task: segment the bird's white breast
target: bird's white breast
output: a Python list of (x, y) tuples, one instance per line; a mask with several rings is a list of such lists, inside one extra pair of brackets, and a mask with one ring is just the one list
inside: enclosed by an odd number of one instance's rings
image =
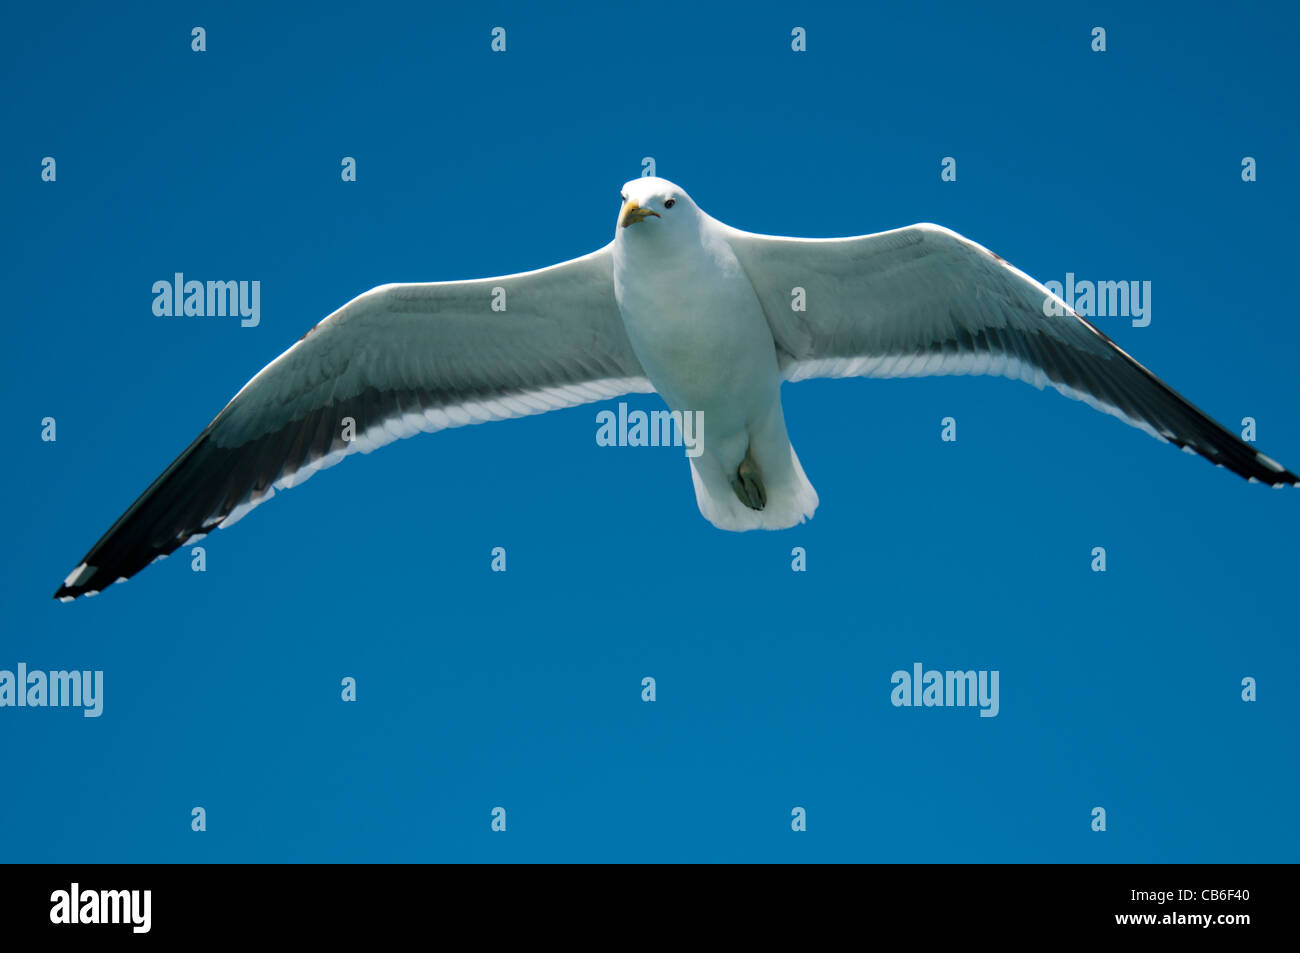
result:
[[(779, 373), (771, 331), (751, 283), (723, 234), (704, 228), (688, 242), (665, 243), (658, 234), (621, 234), (615, 242), (613, 272), (616, 297), (632, 347), (652, 383), (672, 409), (724, 412), (731, 406), (763, 400), (779, 387)], [(626, 230), (656, 227), (651, 223)]]

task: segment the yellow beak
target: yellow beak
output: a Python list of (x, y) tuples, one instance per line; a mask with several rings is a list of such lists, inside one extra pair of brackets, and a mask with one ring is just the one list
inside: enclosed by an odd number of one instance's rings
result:
[(660, 217), (657, 212), (640, 207), (635, 200), (628, 200), (623, 203), (617, 225), (624, 228), (644, 220), (649, 216)]

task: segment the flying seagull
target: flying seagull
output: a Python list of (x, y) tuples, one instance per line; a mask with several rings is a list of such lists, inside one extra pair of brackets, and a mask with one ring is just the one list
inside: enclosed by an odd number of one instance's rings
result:
[(786, 238), (743, 232), (706, 215), (682, 188), (662, 178), (644, 177), (625, 183), (613, 242), (588, 255), (537, 271), (481, 280), (383, 285), (366, 292), (323, 320), (254, 377), (109, 529), (54, 594), (63, 601), (98, 592), (217, 527), (228, 527), (261, 502), (356, 453), (422, 432), (531, 414), (627, 394), (657, 392), (673, 412), (702, 414), (702, 452), (689, 460), (699, 510), (715, 527), (734, 531), (789, 528), (812, 516), (819, 502), (786, 433), (780, 383), (818, 377), (904, 377), (949, 374), (998, 375), (1049, 386), (1256, 482), (1300, 485), (1300, 479), (1198, 410), (1040, 284), (979, 245), (941, 226), (924, 224), (842, 240)]

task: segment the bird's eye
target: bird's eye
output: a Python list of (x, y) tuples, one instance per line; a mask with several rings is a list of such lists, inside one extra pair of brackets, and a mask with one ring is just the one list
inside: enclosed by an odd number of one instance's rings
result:
[(621, 194), (621, 198), (624, 202), (625, 201), (627, 200), (627, 196), (625, 192)]
[(675, 204), (675, 199), (669, 199), (665, 200), (664, 205), (665, 209), (671, 209)]

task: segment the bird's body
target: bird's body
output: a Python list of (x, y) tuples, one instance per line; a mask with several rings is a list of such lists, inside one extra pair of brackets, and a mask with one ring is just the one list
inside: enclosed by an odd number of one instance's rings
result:
[(702, 452), (689, 460), (700, 512), (722, 530), (783, 529), (811, 517), (819, 503), (788, 438), (781, 402), (781, 383), (815, 377), (887, 377), (961, 374), (1005, 376), (1053, 388), (1258, 483), (1300, 485), (1300, 478), (1229, 432), (1168, 387), (1046, 288), (986, 249), (942, 227), (926, 224), (844, 239), (783, 238), (740, 231), (706, 215), (681, 188), (663, 179), (645, 178), (626, 183), (614, 241), (589, 255), (536, 271), (490, 279), (380, 286), (358, 297), (322, 321), (253, 378), (109, 529), (54, 594), (65, 601), (96, 593), (215, 528), (230, 526), (258, 504), (347, 457), (417, 433), (535, 413), (630, 393), (658, 392), (671, 409), (699, 418)]
[[(772, 332), (756, 293), (720, 225), (682, 195), (674, 202), (672, 225), (656, 229), (619, 227), (613, 247), (613, 277), (616, 299), (632, 347), (654, 389), (674, 412), (698, 414), (703, 452), (690, 461), (701, 514), (721, 529), (787, 528), (812, 515), (818, 501), (799, 464), (786, 432), (780, 397), (781, 371)], [(625, 191), (642, 209), (676, 194), (672, 185), (656, 178), (627, 184)]]

